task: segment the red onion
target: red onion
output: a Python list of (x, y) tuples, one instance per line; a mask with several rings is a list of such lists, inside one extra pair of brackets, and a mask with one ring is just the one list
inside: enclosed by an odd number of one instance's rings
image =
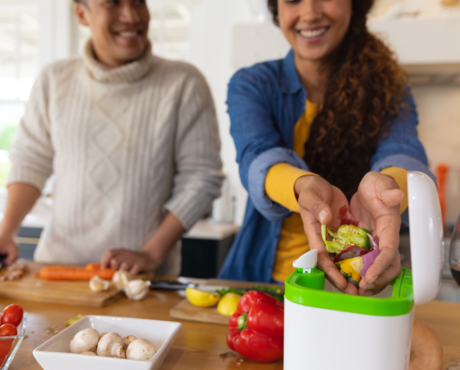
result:
[(348, 245), (346, 249), (343, 250), (343, 251), (336, 255), (333, 261), (335, 263), (344, 260), (353, 258), (366, 255), (366, 254), (370, 253), (370, 250), (366, 249), (356, 246), (352, 246)]
[(369, 233), (368, 235), (370, 240), (372, 251), (366, 254), (367, 255), (362, 256), (363, 262), (363, 267), (360, 272), (362, 277), (364, 278), (367, 272), (367, 271), (373, 263), (379, 254), (379, 247), (377, 242)]

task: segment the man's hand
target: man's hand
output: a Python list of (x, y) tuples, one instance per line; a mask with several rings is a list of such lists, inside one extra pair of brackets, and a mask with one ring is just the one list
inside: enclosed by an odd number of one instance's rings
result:
[(359, 295), (371, 295), (379, 293), (382, 290), (394, 279), (401, 273), (401, 265), (398, 251), (399, 243), (399, 233), (401, 224), (400, 205), (404, 197), (404, 193), (400, 190), (398, 185), (395, 180), (388, 176), (375, 172), (369, 172), (362, 180), (357, 192), (352, 198), (350, 205), (350, 211), (360, 222), (359, 226), (370, 231), (373, 236), (377, 236), (379, 240), (380, 253), (359, 284), (360, 288)]
[(124, 249), (108, 250), (101, 259), (101, 268), (110, 268), (116, 270), (121, 270), (128, 271), (131, 275), (136, 275), (142, 272), (148, 272), (155, 271), (159, 266), (146, 250), (137, 252)]
[(9, 266), (16, 261), (19, 257), (19, 249), (16, 243), (13, 238), (14, 237), (9, 237), (1, 236), (0, 234), (0, 254), (5, 254), (7, 255), (6, 262), (8, 266)]
[(341, 207), (348, 206), (348, 202), (345, 196), (338, 188), (333, 186), (323, 178), (315, 176), (305, 176), (298, 179), (295, 184), (295, 191), (298, 197), (298, 201), (305, 232), (308, 238), (310, 249), (314, 249), (318, 250), (318, 265), (320, 269), (324, 271), (331, 283), (343, 292), (356, 295), (358, 291), (355, 286), (346, 281), (344, 277), (333, 262), (325, 248), (321, 235), (321, 224), (327, 225), (336, 230), (340, 225), (339, 211)]
[(124, 249), (110, 250), (105, 253), (101, 260), (101, 267), (127, 271), (134, 275), (140, 272), (146, 272), (155, 271), (165, 260), (172, 249), (181, 238), (185, 230), (180, 221), (174, 214), (168, 212), (163, 221), (151, 238), (146, 244), (141, 251), (137, 252)]

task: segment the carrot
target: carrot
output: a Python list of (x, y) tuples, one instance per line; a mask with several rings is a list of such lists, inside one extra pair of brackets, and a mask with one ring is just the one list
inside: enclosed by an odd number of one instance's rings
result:
[(100, 263), (94, 263), (86, 265), (85, 269), (89, 271), (96, 271), (101, 269), (101, 267)]
[(112, 269), (103, 269), (98, 271), (97, 270), (97, 274), (101, 279), (106, 280), (111, 280), (113, 277), (116, 271)]
[(47, 280), (66, 281), (64, 280), (79, 281), (89, 281), (93, 277), (97, 275), (105, 280), (111, 280), (115, 272), (115, 270), (106, 269), (97, 271), (90, 271), (86, 269), (79, 268), (61, 267), (46, 267), (41, 270), (39, 276), (42, 279)]

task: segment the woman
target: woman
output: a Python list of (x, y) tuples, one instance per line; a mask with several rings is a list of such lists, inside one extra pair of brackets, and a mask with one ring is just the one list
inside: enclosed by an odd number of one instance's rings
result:
[[(386, 46), (366, 29), (366, 17), (373, 4), (374, 0), (268, 0), (268, 6), (292, 49), (285, 59), (263, 63), (238, 71), (229, 84), (228, 103), (232, 134), (236, 147), (241, 179), (249, 194), (243, 227), (222, 269), (220, 277), (258, 281), (283, 281), (293, 271), (292, 262), (310, 248), (319, 250), (318, 265), (338, 289), (351, 294), (371, 295), (380, 291), (400, 273), (400, 262), (398, 250), (401, 213), (407, 209), (407, 170), (417, 170), (429, 174), (425, 152), (417, 137), (417, 115), (412, 97), (407, 87), (407, 78)], [(381, 253), (360, 283), (359, 290), (345, 280), (325, 251), (320, 233), (321, 223), (338, 228), (338, 211), (345, 204), (361, 225), (380, 238)]]

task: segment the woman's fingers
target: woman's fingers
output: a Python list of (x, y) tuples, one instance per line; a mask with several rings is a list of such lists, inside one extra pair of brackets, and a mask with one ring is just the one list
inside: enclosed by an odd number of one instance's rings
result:
[(389, 207), (391, 208), (399, 206), (402, 201), (403, 201), (404, 197), (404, 192), (398, 189), (389, 189), (382, 191), (381, 196), (382, 201)]
[(326, 252), (318, 252), (318, 266), (328, 277), (333, 285), (335, 285), (339, 290), (344, 291), (347, 287), (347, 282), (343, 275), (339, 271), (335, 265), (330, 259)]
[(400, 275), (401, 271), (401, 263), (399, 253), (397, 254), (390, 265), (373, 283), (369, 283), (362, 287), (360, 286), (359, 295), (369, 296), (374, 295), (379, 293), (392, 281), (398, 276)]

